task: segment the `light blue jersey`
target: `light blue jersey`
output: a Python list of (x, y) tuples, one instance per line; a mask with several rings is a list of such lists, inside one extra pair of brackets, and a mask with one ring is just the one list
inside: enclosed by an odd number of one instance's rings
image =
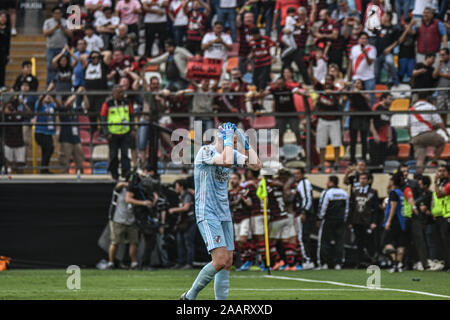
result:
[[(216, 148), (212, 145), (206, 145), (201, 147), (195, 159), (194, 166), (195, 198), (195, 207), (197, 223), (207, 220), (232, 221), (228, 199), (228, 183), (231, 169), (229, 168), (214, 165), (214, 159), (217, 153)], [(245, 156), (234, 149), (234, 163), (244, 163)]]

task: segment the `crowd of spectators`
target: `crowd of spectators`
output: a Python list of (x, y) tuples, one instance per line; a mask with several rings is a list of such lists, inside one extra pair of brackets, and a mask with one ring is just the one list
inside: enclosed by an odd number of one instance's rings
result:
[[(31, 111), (43, 110), (41, 102), (51, 107), (45, 110), (52, 112), (67, 105), (71, 92), (88, 92), (86, 104), (80, 97), (69, 105), (79, 105), (87, 111), (91, 122), (98, 120), (107, 95), (89, 94), (90, 91), (110, 90), (117, 85), (128, 91), (157, 93), (154, 104), (144, 100), (137, 95), (124, 95), (127, 103), (131, 102), (133, 111), (169, 112), (190, 111), (201, 113), (220, 112), (253, 112), (259, 115), (264, 109), (263, 100), (270, 95), (274, 100), (272, 112), (297, 112), (294, 101), (296, 93), (306, 99), (314, 89), (320, 92), (309, 107), (321, 111), (353, 111), (388, 110), (393, 97), (386, 93), (377, 99), (375, 93), (361, 94), (360, 90), (374, 90), (377, 84), (384, 84), (391, 88), (407, 82), (413, 89), (449, 87), (450, 67), (448, 49), (449, 1), (329, 0), (297, 0), (255, 1), (222, 0), (206, 1), (197, 0), (149, 1), (127, 0), (79, 1), (61, 0), (49, 19), (45, 20), (42, 30), (47, 40), (47, 80), (39, 89), (57, 93), (51, 98), (40, 97), (36, 105), (26, 103)], [(339, 169), (340, 152), (345, 128), (350, 130), (351, 162), (356, 163), (355, 147), (359, 133), (363, 149), (362, 158), (380, 166), (386, 159), (379, 151), (391, 148), (394, 156), (396, 152), (388, 116), (352, 116), (349, 123), (340, 116), (315, 116), (313, 149), (318, 148), (319, 155), (313, 164), (324, 170), (326, 148), (330, 141), (335, 150), (335, 170)], [(223, 60), (223, 71), (219, 80), (194, 80), (187, 76), (187, 60), (194, 55)], [(140, 128), (128, 141), (126, 147), (138, 148), (141, 152), (133, 155), (133, 165), (145, 154), (148, 130)], [(304, 122), (277, 118), (277, 127), (283, 135), (288, 127), (295, 133), (297, 144), (301, 143), (300, 127)], [(10, 38), (11, 24), (6, 10), (0, 13), (0, 40)], [(80, 27), (69, 27), (68, 22), (72, 17), (66, 10), (70, 4), (81, 5)], [(432, 101), (439, 110), (449, 110), (449, 91), (439, 91)], [(23, 82), (29, 82), (31, 91), (36, 90), (36, 80), (25, 69), (12, 90), (19, 90)], [(4, 86), (3, 78), (9, 55), (5, 50), (0, 60), (0, 87)], [(214, 126), (214, 117), (199, 116), (204, 130)], [(98, 125), (92, 125), (90, 134), (106, 138)], [(145, 71), (153, 64), (160, 67), (148, 80)], [(38, 144), (51, 156), (49, 145), (39, 138)], [(251, 127), (252, 121), (242, 118), (237, 121), (245, 128)], [(172, 125), (178, 122), (188, 127), (187, 119), (172, 118)], [(411, 104), (427, 96), (414, 93)], [(243, 96), (217, 95), (227, 92), (241, 92)], [(48, 128), (42, 135), (54, 135), (55, 129)], [(238, 61), (235, 67), (227, 68), (235, 56)], [(55, 117), (37, 117), (48, 120)], [(344, 95), (339, 91), (352, 91)], [(156, 110), (149, 110), (156, 103)]]

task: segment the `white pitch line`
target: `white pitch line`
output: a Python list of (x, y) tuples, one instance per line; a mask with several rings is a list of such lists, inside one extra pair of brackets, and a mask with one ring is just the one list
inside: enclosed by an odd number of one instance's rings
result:
[(307, 279), (303, 278), (286, 277), (280, 276), (265, 275), (264, 277), (267, 278), (286, 280), (290, 280), (306, 282), (317, 283), (324, 283), (333, 285), (351, 287), (364, 289), (371, 290), (376, 290), (393, 291), (400, 292), (411, 293), (429, 296), (445, 298), (450, 299), (450, 296), (420, 291), (408, 290), (404, 289), (384, 288), (369, 288), (365, 286), (359, 285), (349, 284), (340, 282), (320, 280)]

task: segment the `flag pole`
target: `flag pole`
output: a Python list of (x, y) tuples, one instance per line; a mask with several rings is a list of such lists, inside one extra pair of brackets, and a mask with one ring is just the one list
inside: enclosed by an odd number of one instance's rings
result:
[(271, 275), (270, 253), (269, 246), (269, 239), (268, 228), (267, 209), (267, 197), (264, 197), (264, 222), (265, 236), (265, 240), (266, 260), (266, 264), (268, 268), (268, 274)]

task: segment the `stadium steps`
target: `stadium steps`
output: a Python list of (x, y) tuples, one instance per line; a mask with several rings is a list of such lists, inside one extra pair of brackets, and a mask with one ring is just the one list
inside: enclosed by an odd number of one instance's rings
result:
[(18, 35), (12, 38), (10, 53), (10, 62), (7, 67), (6, 74), (6, 86), (9, 88), (13, 86), (15, 80), (22, 70), (22, 62), (25, 60), (29, 60), (34, 56), (36, 59), (36, 74), (39, 81), (39, 90), (45, 90), (46, 74), (46, 38), (42, 35), (30, 36), (32, 35)]

